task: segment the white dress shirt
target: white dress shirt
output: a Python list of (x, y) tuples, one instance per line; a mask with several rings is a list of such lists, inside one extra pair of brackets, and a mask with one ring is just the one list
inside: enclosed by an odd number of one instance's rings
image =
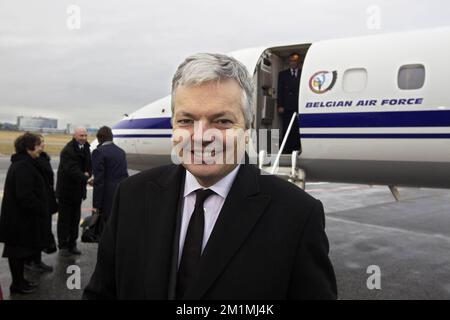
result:
[[(235, 169), (215, 184), (207, 188), (214, 191), (215, 193), (207, 198), (204, 203), (205, 222), (202, 246), (202, 253), (211, 234), (220, 212), (230, 189), (239, 169), (240, 165), (238, 165)], [(182, 219), (179, 242), (179, 246), (178, 267), (180, 263), (187, 231), (190, 219), (195, 207), (196, 197), (195, 191), (199, 189), (205, 189), (190, 172), (186, 170), (186, 176), (184, 188), (184, 199), (182, 211)]]
[(291, 75), (297, 77), (298, 69), (299, 68), (292, 69), (291, 67), (290, 71), (291, 69)]

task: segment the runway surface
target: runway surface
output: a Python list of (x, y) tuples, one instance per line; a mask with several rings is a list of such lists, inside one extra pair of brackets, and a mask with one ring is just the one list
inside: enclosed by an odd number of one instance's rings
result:
[[(410, 188), (399, 188), (402, 201), (396, 202), (386, 186), (373, 186), (325, 183), (311, 183), (306, 185), (306, 191), (323, 202), (326, 214), (326, 229), (330, 244), (330, 255), (337, 275), (339, 299), (450, 299), (450, 190)], [(78, 243), (83, 255), (76, 257), (62, 257), (57, 253), (50, 255), (43, 254), (43, 261), (55, 267), (52, 273), (39, 274), (31, 272), (27, 273), (28, 277), (41, 283), (37, 293), (22, 296), (9, 294), (10, 276), (7, 260), (0, 258), (0, 282), (6, 299), (80, 299), (82, 290), (89, 280), (96, 262), (97, 245)], [(67, 269), (71, 265), (79, 266), (81, 273), (81, 288), (68, 289), (67, 280), (71, 283)], [(0, 196), (2, 196), (5, 176), (9, 165), (9, 158), (0, 157)], [(88, 189), (88, 199), (83, 202), (82, 217), (89, 216), (92, 205), (92, 190)], [(53, 159), (52, 164), (56, 171), (58, 159)], [(54, 233), (56, 234), (56, 215), (53, 222)], [(4, 248), (0, 243), (0, 254)]]

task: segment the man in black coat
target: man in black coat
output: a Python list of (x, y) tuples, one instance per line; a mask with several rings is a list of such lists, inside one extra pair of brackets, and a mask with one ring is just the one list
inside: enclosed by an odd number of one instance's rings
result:
[(97, 139), (99, 143), (98, 147), (92, 152), (92, 163), (94, 179), (93, 190), (93, 207), (100, 212), (104, 224), (109, 218), (113, 201), (113, 197), (119, 183), (123, 180), (128, 177), (126, 154), (122, 149), (113, 143), (113, 135), (111, 129), (106, 126), (99, 128), (97, 135)]
[[(283, 132), (280, 136), (284, 137), (287, 132), (288, 127), (294, 112), (298, 112), (299, 88), (301, 72), (300, 66), (301, 58), (299, 54), (294, 53), (289, 56), (289, 69), (280, 72), (278, 78), (278, 94), (277, 92), (278, 112), (281, 116), (283, 127)], [(298, 121), (298, 116), (296, 116), (287, 139), (283, 153), (291, 153), (295, 150), (300, 150), (300, 139)]]
[(77, 128), (74, 133), (73, 138), (63, 149), (60, 154), (60, 161), (57, 176), (56, 194), (59, 205), (59, 209), (57, 226), (58, 244), (62, 255), (82, 254), (77, 248), (76, 243), (79, 233), (79, 226), (81, 214), (81, 206), (82, 200), (86, 199), (86, 188), (88, 183), (91, 183), (92, 167), (91, 161), (90, 146), (87, 140), (87, 132), (85, 128)]
[(261, 174), (257, 167), (245, 163), (239, 153), (248, 141), (248, 133), (252, 120), (251, 110), (253, 93), (252, 80), (244, 66), (233, 58), (218, 54), (198, 54), (187, 58), (179, 67), (172, 81), (172, 118), (174, 147), (172, 155), (174, 161), (181, 164), (164, 166), (139, 173), (123, 181), (116, 192), (112, 213), (100, 241), (96, 269), (82, 296), (87, 299), (335, 299), (337, 295), (335, 275), (328, 256), (329, 244), (324, 230), (325, 222), (322, 204), (296, 186), (275, 176)]

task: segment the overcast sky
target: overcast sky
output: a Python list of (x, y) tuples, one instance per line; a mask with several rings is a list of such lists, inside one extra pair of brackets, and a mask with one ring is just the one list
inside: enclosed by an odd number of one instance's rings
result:
[[(15, 122), (18, 115), (53, 117), (59, 118), (59, 128), (64, 127), (67, 122), (77, 125), (111, 125), (121, 118), (124, 113), (129, 113), (156, 99), (169, 94), (171, 77), (177, 66), (187, 55), (197, 52), (218, 52), (225, 53), (242, 48), (299, 43), (306, 41), (427, 28), (450, 25), (450, 0), (395, 0), (377, 1), (355, 0), (325, 1), (281, 0), (162, 0), (149, 1), (129, 0), (125, 1), (113, 0), (0, 0), (0, 122), (6, 121)], [(67, 26), (68, 19), (75, 16), (66, 10), (71, 5), (77, 5), (81, 11), (80, 29), (71, 30)], [(373, 16), (366, 10), (374, 4), (380, 10), (380, 29), (368, 28), (367, 21)]]

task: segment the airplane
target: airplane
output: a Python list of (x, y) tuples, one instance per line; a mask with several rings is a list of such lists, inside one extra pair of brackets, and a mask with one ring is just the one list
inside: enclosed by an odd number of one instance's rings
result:
[[(287, 59), (294, 51), (304, 57), (299, 88), (299, 123), (301, 151), (292, 155), (278, 155), (280, 167), (292, 168), (291, 178), (297, 177), (302, 183), (312, 181), (351, 183), (389, 186), (394, 196), (398, 201), (397, 186), (443, 188), (450, 188), (450, 89), (447, 82), (450, 78), (450, 26), (441, 28), (285, 45), (240, 50), (229, 54), (243, 63), (253, 75), (256, 87), (256, 98), (253, 123), (254, 129), (281, 129), (281, 120), (276, 111), (276, 93), (278, 72), (288, 68)], [(113, 127), (114, 141), (126, 151), (130, 169), (139, 170), (170, 163), (171, 141), (171, 99), (170, 95), (151, 103), (126, 116)], [(271, 148), (259, 143), (258, 137), (252, 143), (259, 159), (261, 169), (270, 154), (269, 166), (274, 164)], [(273, 142), (280, 148), (277, 136)]]

